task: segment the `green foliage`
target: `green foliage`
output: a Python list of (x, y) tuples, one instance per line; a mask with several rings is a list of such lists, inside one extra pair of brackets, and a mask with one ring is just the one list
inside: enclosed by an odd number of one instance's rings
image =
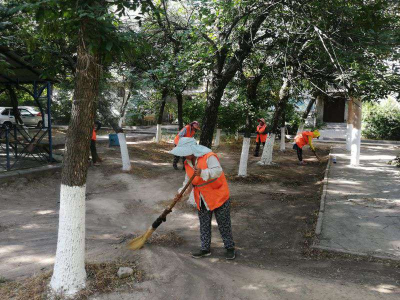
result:
[(58, 90), (57, 96), (53, 98), (52, 109), (51, 107), (52, 112), (52, 116), (58, 125), (59, 124), (69, 124), (70, 119), (71, 115), (72, 101), (72, 89), (70, 89), (63, 87), (62, 89)]
[(288, 105), (285, 110), (285, 121), (286, 127), (290, 135), (293, 135), (297, 133), (297, 130), (301, 122), (301, 114), (303, 113), (296, 110), (294, 105)]
[(184, 124), (187, 124), (195, 120), (196, 120), (200, 122), (204, 114), (204, 111), (206, 104), (205, 96), (200, 94), (195, 96), (184, 101), (183, 106), (183, 120)]
[(400, 108), (398, 104), (395, 100), (387, 100), (381, 104), (375, 103), (367, 103), (363, 104), (363, 125), (362, 134), (367, 138), (375, 139), (396, 140), (400, 140)]

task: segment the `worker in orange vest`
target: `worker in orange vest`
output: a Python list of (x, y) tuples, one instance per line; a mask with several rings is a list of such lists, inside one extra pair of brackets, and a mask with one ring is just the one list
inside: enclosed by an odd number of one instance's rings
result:
[[(231, 260), (235, 258), (235, 247), (232, 234), (230, 212), (230, 195), (227, 181), (217, 156), (212, 150), (202, 145), (198, 145), (194, 138), (187, 138), (183, 137), (179, 141), (178, 145), (170, 152), (176, 156), (186, 157), (186, 161), (184, 162), (186, 173), (185, 179), (183, 187), (195, 173), (195, 176), (191, 186), (185, 193), (186, 195), (193, 192), (195, 201), (197, 207), (200, 224), (200, 229), (201, 247), (200, 251), (192, 253), (192, 258), (199, 258), (211, 255), (210, 247), (211, 245), (211, 222), (214, 212), (226, 251), (225, 259)], [(180, 196), (176, 194), (175, 199)]]
[(97, 135), (96, 133), (101, 127), (101, 123), (98, 121), (96, 121), (93, 125), (92, 135), (91, 140), (90, 147), (93, 165), (97, 166), (99, 161), (100, 162), (102, 161), (100, 157), (98, 156), (96, 146)]
[[(192, 137), (195, 135), (196, 131), (200, 130), (200, 126), (198, 122), (196, 121), (194, 121), (189, 124), (183, 127), (176, 136), (174, 140), (174, 143), (175, 147), (177, 146), (179, 141), (181, 137)], [(179, 156), (175, 156), (173, 162), (173, 166), (175, 170), (178, 170), (178, 166), (177, 165), (179, 161), (180, 157)], [(183, 156), (182, 159), (183, 164), (185, 159)], [(184, 165), (183, 168), (184, 170)]]
[(302, 149), (305, 145), (309, 145), (311, 149), (319, 160), (321, 160), (320, 159), (316, 153), (315, 147), (313, 146), (312, 141), (313, 138), (319, 138), (320, 134), (318, 130), (313, 130), (315, 131), (305, 131), (299, 134), (295, 137), (295, 143), (293, 147), (297, 152), (297, 155), (299, 160), (299, 164), (303, 165), (307, 164), (302, 160)]
[(257, 127), (256, 150), (255, 148), (255, 151), (254, 156), (258, 157), (261, 143), (262, 143), (264, 148), (267, 137), (266, 127), (266, 123), (264, 118), (260, 118), (262, 119), (258, 119), (259, 124)]

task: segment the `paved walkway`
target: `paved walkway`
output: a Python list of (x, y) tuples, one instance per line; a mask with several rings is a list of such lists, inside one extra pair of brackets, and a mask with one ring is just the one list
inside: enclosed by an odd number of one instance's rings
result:
[(332, 150), (332, 154), (336, 155), (337, 163), (331, 163), (328, 179), (327, 194), (325, 200), (325, 210), (322, 225), (319, 247), (332, 250), (396, 259), (400, 260), (400, 169), (386, 163), (400, 153), (400, 147), (391, 145), (370, 145), (361, 147), (360, 167), (349, 167), (350, 155), (345, 150), (345, 145), (336, 144)]

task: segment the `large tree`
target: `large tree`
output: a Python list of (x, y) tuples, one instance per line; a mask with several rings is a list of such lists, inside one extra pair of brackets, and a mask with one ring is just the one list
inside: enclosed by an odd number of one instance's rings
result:
[[(85, 196), (89, 151), (89, 145), (94, 122), (97, 101), (99, 94), (99, 87), (104, 63), (108, 64), (113, 57), (112, 49), (117, 48), (119, 39), (118, 15), (122, 15), (126, 5), (134, 10), (136, 1), (113, 1), (113, 3), (103, 0), (91, 0), (78, 2), (69, 0), (53, 1), (27, 1), (20, 5), (19, 1), (13, 2), (14, 7), (10, 9), (18, 16), (24, 15), (28, 19), (33, 19), (32, 26), (36, 29), (35, 34), (43, 40), (60, 40), (69, 41), (75, 49), (76, 55), (72, 56), (74, 80), (75, 84), (71, 116), (66, 141), (66, 152), (64, 158), (61, 183), (59, 229), (57, 248), (54, 270), (50, 285), (51, 289), (55, 294), (74, 295), (85, 286), (86, 276), (84, 263), (85, 255)], [(23, 36), (20, 40), (22, 46), (27, 47), (28, 41)], [(46, 54), (50, 51), (40, 47), (40, 53)]]

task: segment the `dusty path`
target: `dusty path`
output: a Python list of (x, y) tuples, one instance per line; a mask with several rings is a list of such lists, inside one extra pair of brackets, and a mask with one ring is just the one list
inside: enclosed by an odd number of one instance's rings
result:
[[(124, 240), (130, 233), (141, 234), (162, 210), (167, 200), (172, 198), (183, 180), (184, 172), (172, 170), (171, 157), (166, 152), (170, 146), (164, 144), (161, 148), (149, 143), (130, 144), (131, 158), (135, 166), (132, 174), (120, 173), (117, 149), (100, 148), (100, 153), (107, 159), (101, 167), (90, 169), (87, 194), (87, 261), (94, 261), (139, 258), (148, 280), (135, 286), (134, 291), (98, 296), (94, 299), (395, 299), (399, 297), (400, 273), (398, 268), (378, 262), (358, 261), (351, 258), (332, 257), (311, 252), (307, 246), (311, 241), (314, 223), (319, 204), (320, 184), (325, 167), (312, 160), (307, 167), (297, 166), (295, 152), (276, 153), (275, 158), (278, 166), (264, 168), (256, 165), (256, 158), (251, 158), (249, 169), (251, 174), (247, 180), (235, 180), (240, 145), (223, 147), (218, 150), (224, 168), (230, 180), (233, 230), (238, 250), (237, 260), (227, 263), (223, 258), (222, 243), (215, 222), (213, 228), (213, 255), (209, 258), (194, 261), (188, 254), (199, 245), (198, 221), (195, 209), (184, 203), (180, 203), (169, 219), (159, 228), (154, 242), (141, 251), (133, 253), (126, 250)], [(43, 269), (50, 269), (54, 258), (56, 239), (59, 175), (47, 178), (30, 180), (24, 183), (1, 184), (0, 239), (0, 275), (8, 278), (28, 276)], [(173, 237), (171, 242), (165, 237)]]

